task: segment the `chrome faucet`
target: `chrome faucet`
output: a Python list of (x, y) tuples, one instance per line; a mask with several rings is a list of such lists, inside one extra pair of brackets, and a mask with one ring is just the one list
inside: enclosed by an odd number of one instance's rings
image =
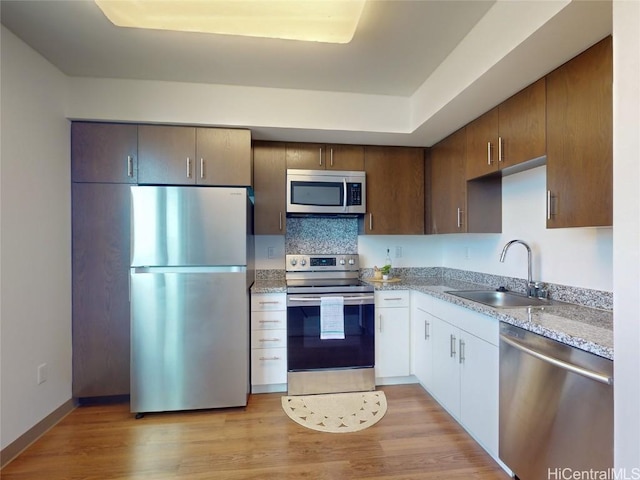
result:
[(542, 288), (542, 284), (539, 282), (534, 282), (532, 279), (532, 256), (531, 249), (527, 243), (521, 240), (516, 240), (508, 241), (505, 245), (500, 256), (500, 262), (504, 263), (507, 251), (513, 244), (518, 243), (524, 246), (527, 251), (527, 261), (528, 271), (526, 292), (529, 297), (537, 297), (542, 298), (546, 297), (546, 290)]

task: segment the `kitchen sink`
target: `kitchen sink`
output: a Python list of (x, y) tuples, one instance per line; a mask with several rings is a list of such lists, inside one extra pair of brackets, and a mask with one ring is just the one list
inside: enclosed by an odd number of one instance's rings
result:
[(563, 304), (563, 302), (556, 301), (531, 297), (507, 291), (487, 290), (470, 290), (468, 291), (446, 291), (446, 293), (466, 299), (481, 303), (494, 308), (508, 308), (531, 307), (554, 306)]

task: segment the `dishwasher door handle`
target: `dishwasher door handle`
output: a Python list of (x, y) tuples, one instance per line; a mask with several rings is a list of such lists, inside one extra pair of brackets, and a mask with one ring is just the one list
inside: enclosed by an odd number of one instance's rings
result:
[(566, 370), (607, 385), (613, 385), (613, 378), (575, 365), (549, 356), (528, 347), (516, 341), (511, 338), (501, 334), (500, 336), (500, 340), (511, 346), (540, 360)]

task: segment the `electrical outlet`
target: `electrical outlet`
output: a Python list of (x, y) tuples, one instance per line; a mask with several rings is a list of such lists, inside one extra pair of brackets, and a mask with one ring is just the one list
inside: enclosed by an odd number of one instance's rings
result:
[(268, 247), (267, 250), (267, 257), (268, 259), (272, 259), (275, 258), (275, 248), (273, 247)]
[(37, 368), (37, 384), (39, 385), (47, 381), (48, 373), (48, 367), (46, 363), (42, 363), (44, 364), (40, 364)]
[(471, 257), (471, 251), (470, 247), (466, 246), (468, 247), (464, 247), (464, 258), (466, 259), (470, 259)]
[(402, 247), (400, 246), (396, 246), (395, 249), (395, 258), (402, 258)]

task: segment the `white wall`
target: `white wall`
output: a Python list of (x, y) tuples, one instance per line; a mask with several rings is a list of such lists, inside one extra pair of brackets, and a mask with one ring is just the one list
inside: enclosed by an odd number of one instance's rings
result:
[[(1, 363), (0, 424), (1, 448), (5, 447), (65, 402), (71, 398), (71, 252), (69, 140), (69, 125), (65, 118), (66, 94), (66, 77), (2, 26), (1, 41), (1, 181), (0, 197), (1, 219), (0, 229), (1, 287), (0, 307)], [(37, 366), (43, 363), (48, 364), (48, 381), (37, 386)]]
[(617, 468), (626, 468), (630, 476), (635, 467), (640, 473), (640, 254), (640, 1), (613, 1), (614, 93), (614, 295), (614, 351), (615, 447), (615, 463)]
[(533, 280), (599, 290), (612, 291), (612, 228), (590, 228), (546, 229), (546, 167), (544, 166), (503, 178), (502, 194), (502, 234), (446, 235), (443, 241), (443, 266), (525, 279), (527, 275), (527, 259), (525, 247), (516, 244), (509, 249), (504, 263), (499, 263), (499, 256), (506, 242), (513, 239), (520, 239), (528, 243), (532, 249)]

